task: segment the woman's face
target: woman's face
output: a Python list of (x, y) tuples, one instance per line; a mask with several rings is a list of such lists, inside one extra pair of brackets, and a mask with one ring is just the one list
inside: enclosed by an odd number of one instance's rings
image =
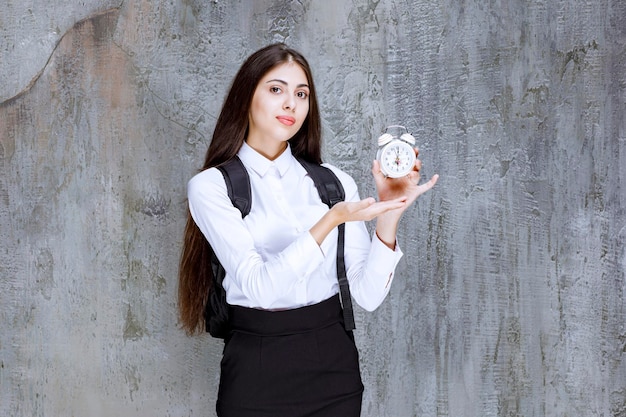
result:
[(296, 62), (288, 62), (275, 67), (266, 74), (259, 82), (255, 90), (250, 107), (248, 136), (246, 142), (253, 148), (270, 159), (274, 159), (286, 149), (286, 142), (297, 133), (308, 115), (309, 107), (309, 89), (307, 77), (302, 68)]

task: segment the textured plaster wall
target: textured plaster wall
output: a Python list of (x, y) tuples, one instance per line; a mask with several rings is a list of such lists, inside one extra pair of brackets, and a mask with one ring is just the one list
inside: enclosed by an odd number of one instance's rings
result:
[(179, 328), (176, 315), (177, 265), (185, 213), (185, 185), (201, 162), (225, 93), (238, 66), (249, 53), (272, 41), (285, 41), (305, 53), (313, 66), (324, 117), (325, 159), (355, 175), (364, 196), (374, 191), (368, 170), (375, 151), (374, 140), (386, 124), (405, 123), (418, 139), (427, 176), (439, 172), (441, 181), (403, 218), (399, 239), (405, 254), (388, 300), (373, 314), (357, 311), (357, 333), (365, 385), (364, 416), (626, 416), (626, 3), (622, 0), (365, 1), (199, 1), (2, 1), (0, 18), (0, 416), (213, 416), (222, 342), (203, 336), (188, 339)]

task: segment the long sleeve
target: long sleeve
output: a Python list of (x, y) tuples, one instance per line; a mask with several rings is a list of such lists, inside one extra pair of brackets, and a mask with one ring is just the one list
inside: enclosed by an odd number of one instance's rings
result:
[[(258, 251), (253, 238), (241, 217), (240, 213), (232, 204), (228, 196), (224, 180), (220, 171), (216, 169), (209, 169), (195, 176), (188, 184), (188, 195), (190, 211), (195, 222), (211, 245), (231, 280), (224, 282), (228, 294), (228, 286), (236, 285), (241, 292), (252, 304), (261, 308), (272, 308), (275, 300), (283, 298), (289, 294), (298, 280), (310, 275), (324, 260), (322, 253), (312, 236), (305, 230), (291, 243), (273, 257), (264, 259)], [(234, 299), (228, 301), (235, 303), (240, 300)]]

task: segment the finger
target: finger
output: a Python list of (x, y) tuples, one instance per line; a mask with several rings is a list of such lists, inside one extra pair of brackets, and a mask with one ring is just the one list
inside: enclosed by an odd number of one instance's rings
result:
[(433, 188), (436, 183), (437, 183), (439, 176), (438, 174), (434, 174), (429, 181), (421, 185), (420, 187), (422, 191), (423, 192), (427, 191)]
[(406, 196), (400, 196), (402, 197), (395, 198), (390, 200), (380, 201), (375, 204), (380, 204), (382, 205), (386, 204), (393, 205), (401, 204), (405, 202), (406, 202), (407, 198)]
[(378, 190), (385, 182), (387, 178), (380, 168), (380, 164), (378, 160), (374, 160), (372, 166), (372, 173), (376, 186)]
[(385, 177), (381, 170), (379, 161), (378, 160), (374, 160), (372, 164), (372, 173), (375, 178), (380, 179), (384, 179)]
[(374, 159), (372, 163), (372, 173), (375, 175), (380, 172), (381, 172), (380, 168), (380, 164), (379, 164), (378, 160)]
[(417, 185), (419, 183), (420, 177), (419, 171), (415, 170), (414, 170), (407, 174), (407, 176), (411, 182)]
[(365, 208), (374, 211), (385, 211), (396, 208), (401, 207), (405, 204), (407, 200), (406, 196), (401, 197), (390, 200), (378, 201)]
[(403, 198), (385, 201), (378, 202), (365, 209), (364, 212), (367, 211), (369, 218), (373, 218), (388, 211), (393, 210), (399, 209), (405, 206), (407, 199), (403, 197)]
[(356, 202), (354, 202), (354, 211), (360, 211), (366, 209), (376, 203), (376, 201), (373, 197), (369, 197)]

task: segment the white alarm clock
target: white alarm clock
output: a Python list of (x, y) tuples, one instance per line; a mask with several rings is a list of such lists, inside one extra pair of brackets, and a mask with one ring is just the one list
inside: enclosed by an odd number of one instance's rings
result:
[(396, 125), (391, 125), (386, 128), (384, 133), (378, 139), (378, 144), (377, 159), (379, 162), (381, 170), (386, 177), (397, 178), (407, 175), (415, 166), (416, 157), (414, 149), (415, 139), (407, 130), (404, 126)]

